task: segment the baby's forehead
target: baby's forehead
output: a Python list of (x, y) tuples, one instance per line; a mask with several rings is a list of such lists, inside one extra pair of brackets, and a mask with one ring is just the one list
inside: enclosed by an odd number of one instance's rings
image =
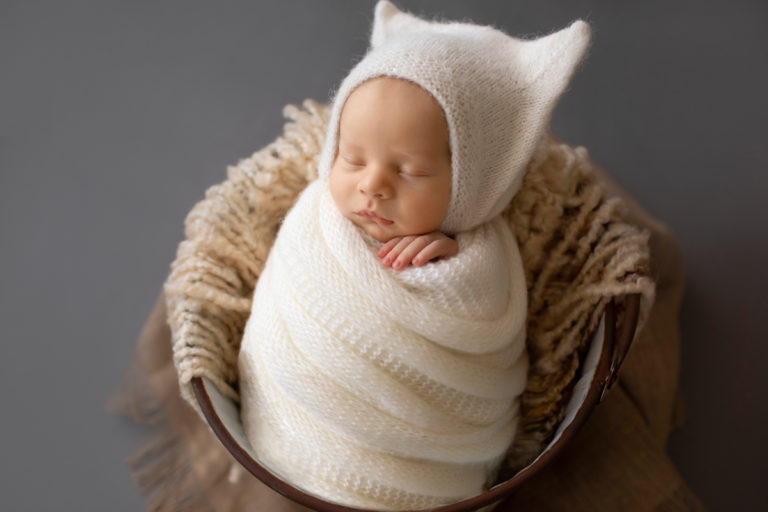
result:
[(385, 75), (381, 75), (363, 81), (349, 93), (342, 104), (339, 120), (341, 124), (345, 119), (367, 117), (377, 114), (393, 112), (404, 118), (418, 119), (425, 117), (433, 117), (441, 120), (447, 131), (448, 125), (446, 111), (436, 97), (421, 85), (414, 81), (403, 78)]
[(349, 94), (343, 106), (338, 125), (338, 144), (351, 150), (362, 150), (368, 147), (391, 143), (393, 152), (402, 152), (407, 156), (426, 157), (443, 159), (451, 154), (449, 127), (443, 109), (437, 101), (429, 92), (413, 81), (387, 76), (379, 76), (363, 82)]
[[(380, 75), (366, 80), (356, 86), (346, 98), (342, 107), (342, 116), (349, 103), (380, 101), (392, 103), (396, 102), (432, 106), (445, 117), (445, 110), (436, 97), (422, 85), (412, 80), (388, 75)], [(419, 110), (414, 110), (411, 115), (416, 116), (420, 114)]]

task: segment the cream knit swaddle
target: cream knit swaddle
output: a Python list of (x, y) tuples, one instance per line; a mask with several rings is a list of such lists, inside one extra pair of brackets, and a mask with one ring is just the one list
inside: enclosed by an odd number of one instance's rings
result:
[(518, 396), (525, 387), (528, 362), (525, 346), (526, 287), (519, 252), (512, 233), (500, 218), (458, 235), (459, 255), (397, 272), (383, 266), (375, 254), (378, 247), (337, 210), (323, 179), (309, 185), (285, 220), (255, 290), (252, 313), (246, 325), (239, 361), (243, 424), (258, 458), (271, 470), (298, 487), (333, 501), (376, 508), (424, 508), (478, 494), (512, 441), (517, 424)]

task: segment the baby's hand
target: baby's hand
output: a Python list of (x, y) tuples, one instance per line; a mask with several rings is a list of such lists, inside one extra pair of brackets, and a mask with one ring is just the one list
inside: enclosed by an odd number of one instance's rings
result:
[(458, 242), (442, 233), (438, 232), (434, 232), (423, 235), (395, 237), (384, 244), (378, 252), (378, 257), (382, 259), (382, 263), (386, 266), (390, 266), (396, 270), (400, 270), (411, 264), (418, 267), (431, 260), (442, 257), (449, 257), (458, 253)]

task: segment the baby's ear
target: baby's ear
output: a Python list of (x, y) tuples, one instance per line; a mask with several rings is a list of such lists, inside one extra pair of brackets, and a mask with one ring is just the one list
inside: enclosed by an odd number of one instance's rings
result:
[(387, 0), (380, 0), (375, 7), (374, 15), (374, 19), (370, 42), (371, 47), (375, 48), (395, 34), (423, 30), (430, 26), (431, 23), (405, 12), (400, 11), (394, 4)]

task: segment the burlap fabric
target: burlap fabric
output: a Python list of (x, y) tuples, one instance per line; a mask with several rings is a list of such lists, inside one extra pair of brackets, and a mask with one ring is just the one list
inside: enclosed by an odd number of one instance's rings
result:
[[(629, 224), (646, 228), (650, 234), (650, 272), (657, 285), (655, 307), (641, 315), (644, 324), (623, 366), (619, 380), (576, 438), (547, 469), (522, 486), (499, 510), (703, 510), (702, 505), (688, 489), (665, 454), (666, 441), (670, 431), (682, 423), (682, 403), (678, 392), (679, 339), (676, 322), (683, 285), (683, 266), (674, 240), (666, 228), (647, 214), (603, 173), (593, 166), (589, 169), (611, 197), (622, 197), (627, 208), (625, 217)], [(301, 509), (242, 471), (191, 408), (181, 399), (177, 372), (174, 366), (165, 300), (162, 293), (138, 341), (135, 359), (121, 387), (111, 399), (110, 409), (157, 428), (153, 438), (141, 452), (129, 458), (128, 462), (151, 510), (296, 510)], [(537, 426), (553, 424), (558, 416), (550, 410), (545, 412)]]

